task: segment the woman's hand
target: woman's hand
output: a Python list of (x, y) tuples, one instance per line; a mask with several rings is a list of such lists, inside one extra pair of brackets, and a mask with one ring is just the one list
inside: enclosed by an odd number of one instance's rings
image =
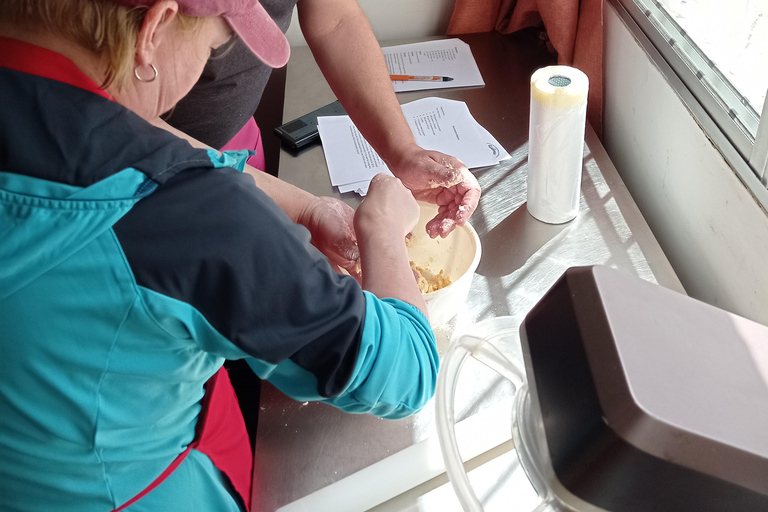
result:
[(428, 315), (427, 309), (410, 265), (405, 241), (405, 237), (419, 221), (420, 209), (411, 192), (396, 178), (380, 173), (372, 179), (367, 195), (355, 213), (354, 222), (359, 239), (363, 272), (363, 288), (381, 298), (392, 297), (413, 305)]
[(460, 160), (439, 152), (425, 150), (415, 145), (401, 152), (397, 159), (387, 163), (392, 171), (413, 194), (416, 199), (438, 205), (438, 215), (427, 223), (426, 230), (431, 238), (447, 236), (454, 228), (465, 224), (476, 208), (481, 194), (479, 183)]
[(404, 245), (405, 237), (415, 226), (418, 221), (420, 210), (412, 194), (403, 184), (400, 179), (383, 174), (378, 174), (371, 180), (367, 195), (355, 214), (354, 221), (356, 230), (361, 236), (373, 236), (380, 235), (397, 237)]
[(326, 256), (334, 264), (344, 269), (359, 281), (361, 277), (358, 245), (353, 223), (355, 212), (349, 205), (337, 199), (329, 197), (316, 197), (305, 210), (299, 219), (299, 223), (305, 226), (310, 231), (312, 238), (312, 244)]

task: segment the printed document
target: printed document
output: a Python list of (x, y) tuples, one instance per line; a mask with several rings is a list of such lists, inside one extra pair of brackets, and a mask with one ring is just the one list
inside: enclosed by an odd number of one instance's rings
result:
[[(437, 151), (459, 158), (470, 168), (494, 165), (509, 156), (492, 135), (475, 121), (465, 103), (431, 96), (401, 106), (418, 145), (424, 149)], [(353, 191), (365, 196), (371, 178), (379, 173), (392, 174), (385, 164), (359, 131), (348, 116), (318, 117), (318, 127), (332, 184), (343, 193)]]
[(382, 48), (390, 74), (400, 75), (423, 76), (447, 76), (454, 79), (448, 82), (418, 81), (392, 81), (395, 92), (475, 86), (484, 86), (484, 82), (468, 44), (458, 38), (437, 40), (387, 47)]

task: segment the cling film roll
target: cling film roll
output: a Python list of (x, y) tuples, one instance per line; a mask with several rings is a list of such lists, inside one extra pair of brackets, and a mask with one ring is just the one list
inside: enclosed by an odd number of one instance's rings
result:
[(589, 85), (587, 76), (580, 70), (566, 66), (549, 66), (536, 71), (531, 77), (531, 106), (530, 111), (527, 207), (530, 214), (542, 222), (558, 224), (570, 221), (578, 215), (586, 117), (587, 97)]

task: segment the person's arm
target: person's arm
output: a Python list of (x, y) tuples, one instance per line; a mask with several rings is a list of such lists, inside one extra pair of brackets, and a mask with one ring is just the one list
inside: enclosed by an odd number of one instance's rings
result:
[[(256, 182), (257, 187), (264, 191), (271, 199), (281, 207), (293, 222), (301, 224), (306, 212), (317, 197), (269, 174), (258, 170), (246, 164), (244, 172), (252, 176)], [(153, 119), (152, 124), (188, 141), (194, 147), (205, 149), (213, 148), (170, 125), (161, 118)]]
[(463, 225), (475, 209), (480, 196), (480, 188), (475, 178), (459, 159), (437, 152), (424, 150), (417, 145), (396, 98), (383, 55), (366, 18), (356, 0), (300, 0), (297, 5), (302, 32), (319, 66), (332, 89), (363, 135), (395, 175), (413, 192), (415, 197), (440, 205), (440, 214), (426, 226), (430, 236), (445, 236), (457, 225)]
[[(362, 289), (354, 279), (335, 272), (309, 241), (307, 230), (297, 225), (247, 177), (235, 169), (221, 166), (215, 164), (181, 172), (136, 204), (115, 226), (115, 232), (148, 308), (160, 328), (174, 337), (191, 337), (201, 350), (229, 359), (245, 358), (255, 373), (298, 401), (321, 400), (348, 412), (369, 413), (388, 418), (401, 418), (423, 407), (434, 392), (439, 363), (435, 338), (425, 315), (395, 288), (388, 291), (395, 296), (380, 298)], [(386, 189), (374, 186), (362, 212), (375, 214), (376, 196), (385, 192), (384, 202), (392, 207), (390, 244), (404, 245), (403, 236), (417, 209), (408, 191), (400, 185)], [(215, 363), (213, 359), (201, 359), (203, 365)], [(407, 269), (407, 260), (398, 265)], [(415, 289), (413, 278), (407, 284)]]
[[(246, 164), (244, 171), (254, 179), (256, 186), (268, 195), (288, 216), (293, 222), (305, 226), (312, 235), (312, 243), (336, 265), (343, 268), (355, 278), (360, 278), (359, 263), (359, 251), (353, 225), (354, 210), (345, 203), (334, 198), (316, 196), (269, 174), (254, 168)], [(187, 141), (194, 147), (211, 150), (210, 147), (158, 118), (151, 123)]]
[(411, 304), (428, 316), (426, 305), (414, 278), (413, 272), (410, 266), (405, 241), (406, 235), (414, 228), (419, 216), (419, 209), (411, 194), (399, 180), (384, 174), (378, 174), (372, 179), (367, 196), (356, 212), (354, 221), (356, 230), (360, 235), (359, 240), (363, 273), (363, 288), (379, 297), (392, 297)]
[(394, 158), (415, 147), (416, 143), (395, 96), (381, 50), (372, 32), (368, 21), (356, 0), (300, 0), (297, 6), (302, 32), (316, 60), (331, 88), (368, 141), (389, 166)]

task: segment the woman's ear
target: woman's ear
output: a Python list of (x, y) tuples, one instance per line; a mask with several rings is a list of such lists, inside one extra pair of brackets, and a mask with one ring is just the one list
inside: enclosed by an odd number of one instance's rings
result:
[(156, 3), (148, 10), (138, 35), (136, 49), (136, 63), (141, 66), (148, 66), (154, 63), (155, 55), (160, 44), (166, 36), (172, 25), (178, 12), (178, 4), (172, 0), (163, 0)]

